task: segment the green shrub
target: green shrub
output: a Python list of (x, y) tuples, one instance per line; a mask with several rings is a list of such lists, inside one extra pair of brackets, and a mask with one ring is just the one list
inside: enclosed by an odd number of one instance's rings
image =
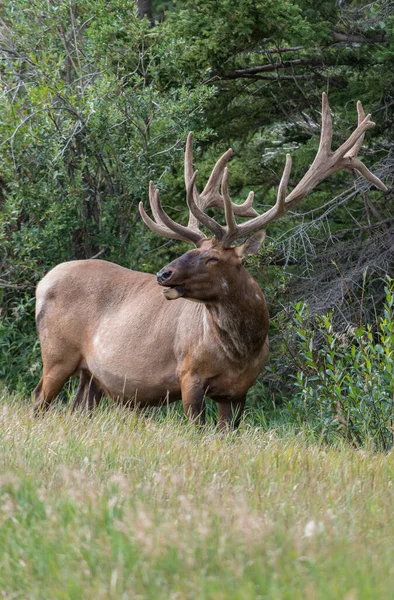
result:
[(13, 389), (26, 393), (31, 392), (37, 384), (41, 375), (41, 362), (39, 344), (35, 329), (34, 316), (34, 297), (27, 293), (7, 302), (6, 310), (0, 312), (0, 381), (13, 384)]
[(298, 421), (306, 421), (329, 440), (338, 434), (358, 447), (371, 442), (377, 449), (386, 450), (392, 447), (394, 432), (393, 426), (394, 386), (393, 369), (394, 347), (394, 281), (387, 279), (386, 292), (386, 300), (382, 315), (377, 318), (376, 328), (372, 328), (370, 324), (339, 333), (334, 331), (332, 314), (320, 317), (315, 328), (308, 324), (308, 310), (305, 305), (297, 304), (294, 318), (297, 329), (297, 347), (301, 363), (296, 376), (297, 395), (286, 404), (290, 414)]

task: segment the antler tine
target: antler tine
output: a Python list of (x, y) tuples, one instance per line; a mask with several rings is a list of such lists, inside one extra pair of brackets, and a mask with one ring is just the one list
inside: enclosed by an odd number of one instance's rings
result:
[(230, 148), (221, 156), (215, 165), (212, 171), (207, 183), (204, 188), (200, 196), (203, 201), (201, 208), (206, 209), (215, 205), (211, 205), (211, 202), (216, 200), (218, 195), (221, 201), (222, 199), (218, 191), (220, 185), (222, 181), (224, 170), (233, 153), (232, 149)]
[[(351, 149), (346, 152), (344, 158), (352, 162), (354, 168), (368, 181), (386, 193), (388, 190), (381, 180), (370, 171), (358, 157), (358, 153), (363, 143), (365, 135), (364, 131), (360, 136)], [(358, 121), (359, 127), (366, 119), (362, 104), (359, 100), (357, 103)], [(375, 124), (370, 120), (370, 127)]]
[(224, 202), (225, 218), (227, 226), (225, 235), (223, 241), (228, 238), (235, 234), (237, 230), (237, 225), (234, 214), (231, 201), (229, 196), (228, 179), (228, 171), (227, 166), (224, 170), (222, 184), (222, 193)]
[(159, 192), (157, 189), (155, 192), (155, 199), (156, 209), (160, 217), (160, 221), (170, 230), (179, 236), (179, 238), (185, 241), (190, 241), (196, 244), (202, 239), (206, 237), (201, 231), (195, 231), (176, 222), (169, 217), (166, 213), (162, 207), (159, 196)]
[(280, 213), (285, 212), (286, 193), (292, 167), (292, 159), (290, 154), (286, 154), (286, 161), (285, 166), (280, 183), (278, 188), (277, 199), (276, 204)]
[[(347, 156), (352, 157), (356, 157), (363, 143), (365, 135), (365, 133), (363, 133), (359, 138), (352, 148), (347, 152)], [(361, 101), (357, 101), (358, 124), (358, 125), (362, 125), (361, 124), (365, 118), (365, 114)]]
[(164, 223), (160, 217), (160, 213), (157, 209), (157, 200), (156, 195), (159, 193), (155, 191), (154, 186), (152, 180), (149, 183), (149, 199), (150, 205), (154, 219), (154, 221), (148, 216), (144, 209), (142, 201), (139, 205), (139, 210), (142, 218), (147, 226), (154, 232), (169, 238), (173, 238), (183, 240), (183, 237), (170, 230)]
[[(258, 215), (257, 211), (252, 207), (254, 196), (254, 192), (250, 192), (247, 198), (244, 203), (238, 204), (231, 202), (232, 208), (234, 215), (247, 218), (247, 217), (252, 218)], [(205, 209), (210, 208), (215, 208), (224, 209), (224, 202), (223, 197), (218, 190), (212, 198), (208, 201), (210, 202), (205, 205)]]
[(345, 156), (349, 150), (350, 152), (359, 140), (359, 138), (364, 136), (366, 130), (375, 126), (375, 123), (370, 120), (371, 116), (369, 113), (361, 122), (356, 129), (344, 143), (334, 152), (333, 157), (339, 160)]
[(332, 121), (330, 109), (327, 94), (323, 91), (322, 98), (322, 120), (320, 141), (318, 153), (323, 152), (328, 154), (331, 150), (332, 140)]
[(357, 158), (357, 159), (353, 160), (354, 164), (354, 168), (368, 181), (373, 185), (379, 189), (384, 192), (388, 192), (388, 189), (382, 181), (367, 168), (361, 160)]
[(174, 221), (167, 215), (162, 207), (159, 196), (159, 191), (154, 189), (153, 182), (150, 180), (149, 187), (149, 199), (151, 208), (155, 221), (153, 221), (147, 214), (141, 201), (139, 204), (139, 210), (142, 218), (145, 223), (153, 232), (165, 237), (190, 242), (196, 245), (200, 240), (205, 238), (204, 233), (190, 229), (179, 224)]
[(144, 222), (150, 230), (155, 233), (164, 237), (169, 238), (182, 239), (168, 229), (168, 228), (158, 224), (149, 217), (145, 211), (142, 200), (139, 204), (139, 211), (142, 218)]
[(241, 206), (232, 204), (226, 187), (226, 202), (218, 191), (226, 165), (232, 154), (230, 149), (218, 160), (204, 189), (205, 194), (199, 195), (195, 184), (197, 172), (193, 174), (192, 139), (193, 134), (189, 133), (186, 144), (184, 172), (187, 195), (187, 202), (190, 212), (188, 226), (186, 227), (172, 220), (164, 210), (160, 202), (159, 191), (154, 189), (153, 182), (149, 183), (149, 199), (154, 221), (147, 215), (142, 204), (139, 205), (141, 215), (147, 226), (154, 232), (169, 238), (179, 239), (185, 241), (190, 241), (196, 245), (207, 237), (199, 229), (199, 223), (205, 225), (215, 236), (218, 241), (222, 239), (226, 232), (224, 228), (204, 212), (209, 203), (225, 210), (227, 222), (230, 226), (231, 232), (236, 226), (233, 210), (243, 215), (250, 214), (256, 214), (252, 208), (253, 194), (249, 194), (247, 199)]
[(220, 241), (224, 234), (224, 230), (217, 222), (204, 212), (200, 208), (194, 200), (193, 189), (198, 170), (193, 175), (189, 182), (187, 186), (187, 193), (186, 197), (188, 206), (191, 212), (196, 218), (200, 222), (212, 232), (217, 240)]
[(152, 213), (155, 221), (159, 224), (165, 226), (161, 218), (160, 213), (157, 209), (157, 200), (156, 196), (158, 192), (154, 189), (154, 186), (153, 181), (149, 181), (149, 201)]
[[(247, 198), (244, 203), (239, 205), (232, 203), (233, 211), (235, 215), (240, 216), (249, 217), (258, 216), (258, 213), (252, 207), (254, 199), (254, 192), (250, 191)], [(242, 209), (242, 213), (238, 211)]]
[[(208, 181), (200, 195), (195, 185), (193, 189), (193, 195), (195, 203), (203, 212), (209, 208), (215, 208), (224, 209), (224, 201), (222, 196), (219, 192), (224, 170), (233, 153), (232, 149), (228, 149), (220, 158), (215, 165), (208, 180)], [(185, 153), (184, 174), (186, 189), (193, 173), (192, 134), (190, 131), (187, 138)], [(253, 199), (253, 194), (249, 194), (247, 200), (242, 204), (239, 205), (232, 202), (233, 211), (235, 215), (250, 218), (259, 215), (252, 207)], [(192, 227), (198, 230), (198, 221), (194, 215), (190, 212), (188, 227)]]

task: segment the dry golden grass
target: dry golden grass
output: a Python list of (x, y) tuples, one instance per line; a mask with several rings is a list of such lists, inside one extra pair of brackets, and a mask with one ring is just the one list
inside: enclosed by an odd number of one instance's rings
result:
[(334, 449), (307, 442), (305, 436), (264, 430), (244, 424), (238, 433), (222, 437), (212, 428), (196, 430), (174, 414), (160, 420), (117, 409), (100, 410), (91, 418), (55, 409), (41, 419), (33, 419), (30, 405), (3, 397), (0, 408), (0, 589), (5, 598), (54, 599), (127, 598), (204, 599), (269, 599), (326, 598), (351, 600), (391, 597), (394, 588), (393, 455), (381, 455), (344, 447)]

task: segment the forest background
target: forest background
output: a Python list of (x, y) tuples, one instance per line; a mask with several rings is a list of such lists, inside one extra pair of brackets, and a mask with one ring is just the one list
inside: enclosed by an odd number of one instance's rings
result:
[[(294, 159), (290, 188), (299, 181), (313, 159), (319, 143), (321, 92), (328, 92), (334, 123), (334, 145), (339, 145), (356, 126), (356, 102), (359, 98), (377, 125), (367, 135), (361, 154), (369, 168), (391, 188), (394, 170), (393, 138), (394, 102), (394, 2), (251, 0), (181, 0), (177, 2), (116, 0), (11, 0), (1, 5), (0, 40), (0, 382), (28, 396), (40, 377), (40, 356), (34, 321), (34, 288), (42, 276), (60, 261), (97, 256), (133, 269), (154, 272), (188, 248), (182, 243), (162, 239), (149, 232), (139, 218), (138, 202), (147, 203), (148, 182), (152, 178), (170, 215), (180, 221), (186, 218), (182, 156), (188, 131), (194, 131), (194, 157), (201, 187), (217, 158), (230, 146), (235, 153), (230, 165), (230, 184), (234, 201), (242, 201), (253, 188), (259, 213), (273, 204), (287, 151)], [(265, 247), (248, 266), (266, 293), (272, 320), (272, 358), (269, 366), (250, 394), (251, 418), (265, 424), (279, 417), (293, 423), (309, 421), (316, 430), (328, 437), (341, 435), (357, 446), (369, 440), (384, 450), (392, 445), (394, 388), (392, 369), (394, 342), (392, 285), (394, 236), (393, 194), (378, 192), (352, 171), (332, 175), (297, 210), (271, 226)]]

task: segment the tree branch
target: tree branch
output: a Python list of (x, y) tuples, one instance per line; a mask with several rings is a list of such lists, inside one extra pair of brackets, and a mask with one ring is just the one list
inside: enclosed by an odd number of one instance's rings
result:
[(299, 66), (320, 66), (327, 62), (322, 59), (301, 58), (303, 59), (296, 59), (287, 61), (283, 61), (264, 65), (259, 65), (222, 74), (216, 73), (218, 75), (223, 79), (235, 79), (241, 77), (246, 77), (255, 75), (259, 73), (275, 71), (279, 69), (291, 68)]
[(278, 53), (278, 54), (287, 52), (303, 50), (306, 47), (302, 46), (296, 46), (294, 47), (273, 48), (271, 49), (264, 49), (260, 52), (267, 54), (273, 54)]
[(387, 40), (386, 36), (381, 36), (375, 39), (371, 39), (362, 34), (348, 34), (334, 31), (332, 34), (335, 41), (332, 43), (365, 43), (370, 44), (381, 43)]

